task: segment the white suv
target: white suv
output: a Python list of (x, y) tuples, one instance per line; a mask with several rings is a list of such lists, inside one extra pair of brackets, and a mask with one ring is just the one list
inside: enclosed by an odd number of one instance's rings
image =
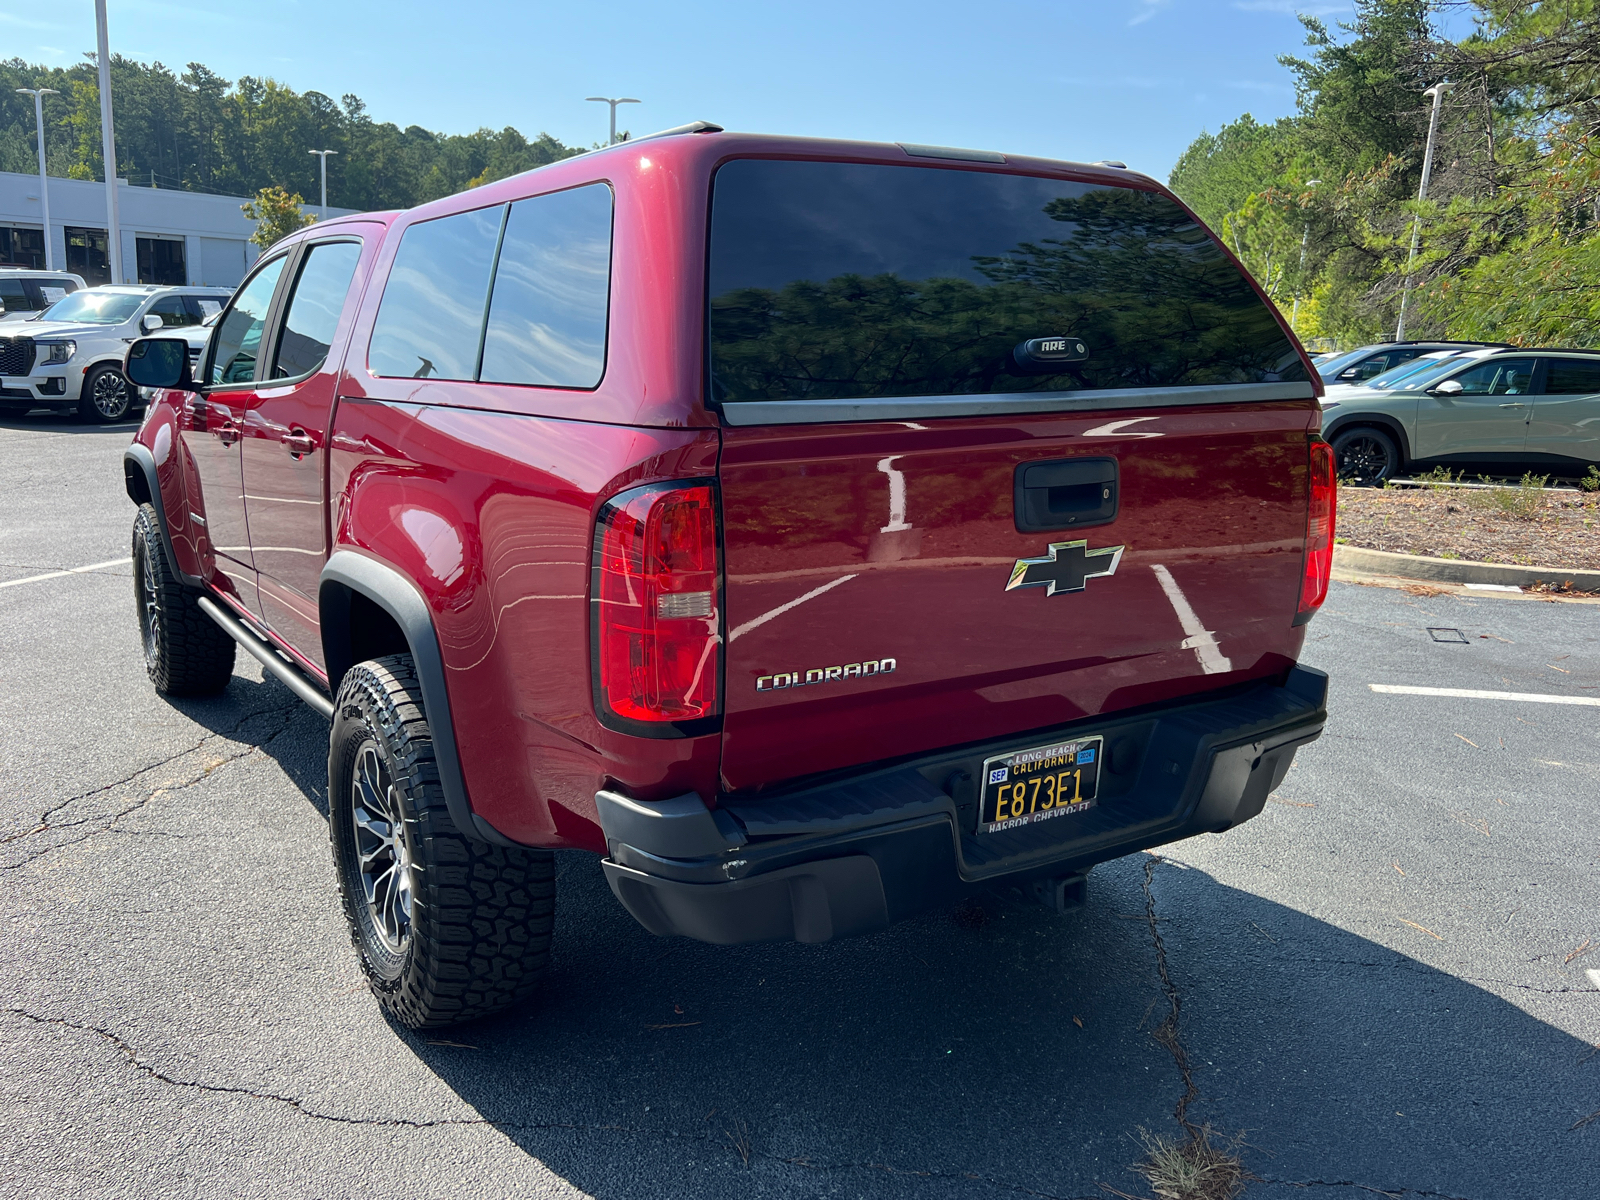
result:
[(88, 286), (83, 278), (77, 273), (8, 266), (0, 266), (0, 323), (25, 319), (53, 304), (65, 296)]
[(141, 399), (122, 377), (121, 363), (128, 344), (136, 338), (169, 327), (200, 346), (209, 332), (201, 324), (219, 311), (232, 292), (226, 288), (120, 285), (91, 288), (73, 292), (33, 317), (0, 323), (0, 415), (16, 416), (36, 407), (76, 408), (84, 419), (101, 422), (120, 421), (141, 405)]

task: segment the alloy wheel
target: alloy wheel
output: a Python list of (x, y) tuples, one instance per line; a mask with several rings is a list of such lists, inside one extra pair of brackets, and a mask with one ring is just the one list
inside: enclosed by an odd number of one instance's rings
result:
[(353, 773), (350, 799), (355, 835), (355, 848), (365, 901), (375, 931), (390, 952), (400, 953), (410, 933), (413, 896), (413, 861), (407, 841), (399, 796), (390, 771), (375, 741), (369, 739), (359, 748)]
[(153, 671), (158, 667), (161, 649), (162, 628), (153, 560), (147, 548), (141, 548), (139, 555), (136, 598), (143, 650), (147, 669)]
[(115, 420), (126, 414), (129, 406), (128, 385), (118, 370), (104, 370), (95, 376), (92, 386), (92, 401), (97, 412), (106, 420)]
[(1392, 467), (1388, 448), (1375, 438), (1367, 436), (1357, 436), (1344, 443), (1340, 450), (1337, 473), (1340, 479), (1357, 483), (1378, 483), (1387, 477)]

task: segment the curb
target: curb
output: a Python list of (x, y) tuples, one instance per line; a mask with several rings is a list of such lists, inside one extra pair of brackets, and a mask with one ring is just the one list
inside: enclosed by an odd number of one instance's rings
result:
[(1487, 583), (1520, 586), (1546, 583), (1558, 586), (1568, 583), (1583, 591), (1600, 592), (1600, 570), (1571, 570), (1547, 567), (1528, 567), (1411, 555), (1336, 544), (1332, 561), (1335, 568), (1398, 578), (1453, 583)]

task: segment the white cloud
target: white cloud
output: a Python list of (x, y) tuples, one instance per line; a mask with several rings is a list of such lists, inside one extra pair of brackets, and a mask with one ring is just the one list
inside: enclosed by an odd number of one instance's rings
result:
[(1128, 26), (1136, 26), (1144, 23), (1155, 17), (1160, 10), (1164, 9), (1170, 5), (1171, 0), (1140, 0), (1141, 8), (1128, 22)]

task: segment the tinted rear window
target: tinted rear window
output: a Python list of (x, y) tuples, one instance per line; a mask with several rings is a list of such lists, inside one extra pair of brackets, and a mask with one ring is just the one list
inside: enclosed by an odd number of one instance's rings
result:
[[(722, 166), (714, 180), (709, 265), (709, 344), (712, 400), (842, 399), (1306, 380), (1300, 356), (1271, 313), (1206, 232), (1171, 199), (1143, 191), (985, 172), (862, 164), (739, 160)], [(1024, 368), (1012, 353), (1025, 340), (1061, 336), (1082, 341), (1088, 356), (1069, 367)]]

